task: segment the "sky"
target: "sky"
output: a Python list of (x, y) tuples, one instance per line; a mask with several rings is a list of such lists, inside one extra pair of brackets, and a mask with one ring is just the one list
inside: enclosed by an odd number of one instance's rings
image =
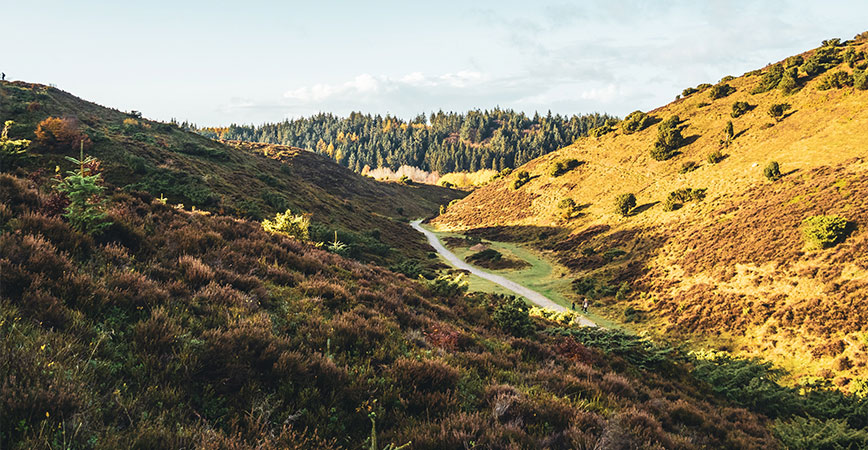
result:
[(147, 118), (187, 120), (202, 126), (272, 122), (324, 112), (347, 115), (351, 110), (410, 118), (422, 113), (503, 107), (528, 112), (575, 114), (601, 112), (622, 116), (636, 109), (646, 111), (671, 102), (684, 88), (753, 70), (815, 47), (828, 38), (848, 39), (868, 29), (868, 1), (735, 0), (475, 1), (212, 1), (2, 1), (0, 68), (9, 79), (51, 84), (85, 99), (122, 110), (140, 110)]

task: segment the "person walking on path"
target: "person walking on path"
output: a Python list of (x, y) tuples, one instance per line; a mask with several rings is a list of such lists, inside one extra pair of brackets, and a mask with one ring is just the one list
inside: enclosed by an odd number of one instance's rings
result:
[(575, 307), (575, 301), (572, 301), (571, 306), (571, 308), (574, 312), (576, 308)]
[(588, 310), (589, 303), (587, 298), (585, 298), (582, 305), (582, 309), (585, 314), (586, 312), (587, 314)]
[(0, 72), (0, 80), (5, 81), (5, 72)]

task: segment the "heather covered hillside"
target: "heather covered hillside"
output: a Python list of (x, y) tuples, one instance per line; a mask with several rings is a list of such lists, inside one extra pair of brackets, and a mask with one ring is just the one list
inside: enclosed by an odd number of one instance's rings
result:
[[(434, 221), (439, 227), (529, 243), (567, 266), (575, 280), (575, 294), (594, 298), (608, 317), (636, 329), (746, 355), (765, 357), (792, 372), (792, 379), (821, 380), (853, 393), (864, 389), (868, 366), (868, 307), (864, 302), (868, 279), (868, 243), (864, 229), (868, 224), (866, 144), (868, 140), (868, 66), (866, 33), (848, 41), (828, 40), (820, 47), (753, 72), (684, 90), (674, 102), (647, 113), (635, 112), (616, 125), (593, 130), (590, 137), (524, 165), (456, 203)], [(618, 252), (615, 258), (605, 257), (606, 252)], [(621, 287), (625, 295), (614, 296)]]
[(82, 139), (86, 153), (99, 159), (103, 178), (108, 184), (128, 192), (143, 191), (189, 210), (194, 209), (258, 220), (272, 217), (290, 208), (294, 214), (308, 214), (313, 224), (314, 238), (325, 242), (337, 231), (342, 242), (349, 244), (353, 257), (385, 264), (399, 264), (407, 257), (423, 259), (426, 252), (423, 241), (404, 223), (411, 218), (435, 214), (440, 205), (463, 196), (462, 192), (434, 186), (382, 183), (353, 173), (325, 157), (293, 148), (219, 143), (183, 130), (176, 125), (143, 119), (139, 113), (125, 113), (94, 104), (52, 87), (20, 82), (1, 82), (0, 87), (0, 118), (14, 122), (8, 131), (10, 138), (32, 140), (26, 155), (4, 157), (3, 170), (35, 176), (52, 176), (56, 166), (63, 172), (69, 168), (66, 156), (78, 156)]

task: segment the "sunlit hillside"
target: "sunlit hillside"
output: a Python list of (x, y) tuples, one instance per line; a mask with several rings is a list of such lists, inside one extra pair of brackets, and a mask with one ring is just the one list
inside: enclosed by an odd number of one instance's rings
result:
[[(597, 137), (582, 138), (574, 145), (535, 160), (468, 196), (435, 220), (436, 226), (533, 242), (572, 270), (572, 276), (612, 288), (598, 290), (599, 301), (611, 319), (630, 322), (629, 326), (672, 337), (681, 336), (739, 353), (770, 358), (799, 375), (821, 376), (846, 389), (858, 389), (850, 382), (868, 374), (868, 307), (863, 300), (868, 281), (868, 202), (868, 92), (865, 79), (865, 35), (860, 40), (827, 45), (763, 69), (701, 87), (649, 113), (645, 128), (629, 134), (623, 122)], [(803, 219), (819, 215), (839, 215), (848, 221), (846, 238), (830, 249), (807, 250), (801, 232)], [(683, 143), (671, 158), (660, 161), (651, 157), (661, 124), (672, 116), (679, 116)], [(616, 211), (616, 197), (633, 192), (637, 203), (626, 218)], [(767, 74), (778, 69), (787, 78), (790, 66), (798, 72), (794, 87)], [(764, 170), (774, 160), (782, 175), (776, 182), (766, 178)], [(554, 164), (572, 159), (576, 166), (554, 174)], [(774, 104), (791, 105), (777, 118), (768, 113)], [(625, 284), (633, 291), (617, 301), (613, 292)], [(602, 254), (614, 248), (627, 254), (605, 259)], [(806, 65), (817, 60), (826, 61), (826, 67), (811, 68)], [(755, 93), (762, 84), (773, 83), (769, 91)], [(730, 120), (733, 132), (729, 137), (724, 133)], [(521, 171), (529, 173), (515, 188)], [(736, 102), (746, 102), (739, 116)]]

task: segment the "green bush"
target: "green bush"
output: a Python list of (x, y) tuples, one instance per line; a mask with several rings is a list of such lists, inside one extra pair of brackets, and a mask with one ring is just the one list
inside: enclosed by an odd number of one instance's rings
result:
[(835, 215), (819, 215), (806, 218), (802, 221), (802, 233), (806, 246), (810, 249), (819, 249), (832, 247), (843, 240), (846, 236), (849, 223), (842, 217)]
[(792, 450), (821, 450), (858, 449), (868, 448), (868, 431), (863, 429), (857, 430), (850, 427), (845, 419), (828, 419), (824, 420), (811, 417), (806, 418), (797, 416), (785, 421), (780, 419), (775, 422), (772, 428), (775, 437), (780, 441), (784, 448)]
[(752, 107), (748, 102), (738, 101), (732, 105), (731, 117), (737, 118), (748, 112)]
[(529, 306), (520, 298), (510, 296), (502, 299), (496, 306), (492, 314), (493, 321), (503, 330), (517, 337), (523, 337), (528, 335), (534, 330), (534, 325), (529, 314)]
[(751, 94), (758, 94), (770, 91), (776, 88), (784, 74), (784, 67), (780, 64), (776, 64), (770, 68), (765, 73), (759, 84), (751, 91)]
[(683, 96), (681, 97), (687, 97), (699, 91), (698, 89), (691, 87), (690, 87), (683, 90), (681, 95)]
[(7, 164), (25, 156), (32, 141), (26, 139), (16, 140), (12, 140), (8, 137), (10, 129), (14, 124), (14, 122), (10, 120), (6, 120), (0, 137), (0, 163)]
[(801, 55), (798, 55), (787, 58), (785, 64), (785, 68), (789, 69), (792, 68), (797, 68), (801, 66), (804, 62), (804, 58)]
[(735, 88), (726, 83), (722, 83), (712, 86), (709, 90), (709, 95), (711, 99), (717, 99), (725, 97), (736, 91)]
[(842, 71), (836, 71), (828, 74), (823, 78), (817, 88), (819, 90), (839, 89), (854, 85), (854, 80), (853, 76), (846, 72)]
[(632, 193), (626, 193), (619, 195), (616, 199), (616, 212), (623, 216), (628, 216), (630, 212), (636, 205), (636, 196)]
[(798, 91), (801, 87), (798, 80), (798, 70), (795, 68), (790, 68), (785, 71), (777, 87), (779, 89), (786, 95), (790, 95)]
[(853, 85), (856, 89), (863, 90), (868, 90), (868, 70), (855, 70), (853, 76)]
[(598, 138), (610, 132), (614, 131), (614, 127), (608, 124), (604, 124), (591, 129), (588, 131), (588, 135), (595, 138)]
[(684, 162), (679, 170), (680, 175), (681, 174), (685, 174), (691, 172), (695, 170), (699, 167), (699, 164), (694, 161), (687, 161), (685, 162)]
[(669, 193), (663, 207), (665, 211), (670, 211), (678, 209), (682, 207), (684, 203), (695, 201), (702, 201), (706, 196), (707, 189), (680, 188)]
[(726, 158), (726, 155), (721, 152), (721, 150), (717, 149), (707, 155), (706, 159), (707, 159), (708, 163), (713, 164), (715, 164), (721, 161)]
[(576, 203), (572, 198), (564, 198), (559, 202), (557, 206), (560, 211), (561, 209), (561, 214), (564, 219), (571, 219), (578, 216), (581, 208)]
[(456, 297), (464, 295), (467, 291), (469, 286), (462, 273), (453, 276), (446, 274), (439, 276), (430, 282), (428, 286), (432, 293), (435, 295), (443, 297)]
[(684, 139), (681, 133), (680, 118), (677, 116), (673, 116), (659, 124), (657, 138), (651, 151), (651, 157), (656, 160), (660, 161), (669, 159), (677, 153), (677, 149), (684, 144)]
[(772, 160), (764, 169), (764, 176), (770, 181), (776, 181), (782, 177), (779, 166), (778, 162)]
[(560, 161), (558, 161), (552, 164), (549, 172), (551, 177), (557, 177), (572, 170), (577, 167), (581, 165), (581, 162), (574, 158), (570, 158)]
[(785, 112), (791, 108), (791, 105), (787, 103), (782, 103), (776, 104), (771, 105), (767, 112), (769, 116), (773, 118), (777, 122), (783, 119)]
[(528, 182), (530, 179), (530, 174), (526, 171), (523, 170), (516, 173), (516, 178), (512, 184), (513, 189), (518, 189)]
[(70, 204), (66, 207), (64, 216), (70, 221), (70, 225), (76, 230), (92, 234), (97, 232), (111, 225), (105, 212), (106, 201), (103, 195), (104, 189), (100, 174), (94, 174), (90, 167), (98, 166), (97, 160), (92, 157), (85, 158), (82, 144), (80, 160), (66, 156), (67, 160), (79, 165), (79, 170), (70, 172), (56, 187), (57, 191), (61, 192), (69, 198)]
[(621, 128), (625, 134), (631, 134), (640, 131), (650, 125), (652, 118), (641, 111), (637, 110), (627, 115), (621, 123)]
[(302, 241), (306, 241), (310, 239), (310, 221), (308, 215), (293, 215), (291, 210), (287, 209), (284, 213), (277, 213), (273, 220), (262, 220), (262, 228), (268, 232), (290, 236)]

